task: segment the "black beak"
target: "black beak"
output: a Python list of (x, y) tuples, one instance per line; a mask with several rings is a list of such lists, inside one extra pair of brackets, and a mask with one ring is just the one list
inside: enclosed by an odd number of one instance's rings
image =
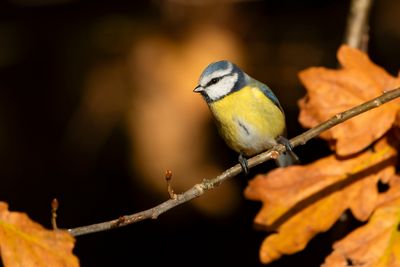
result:
[(200, 92), (204, 91), (204, 89), (201, 85), (197, 85), (194, 89), (193, 92), (200, 93)]

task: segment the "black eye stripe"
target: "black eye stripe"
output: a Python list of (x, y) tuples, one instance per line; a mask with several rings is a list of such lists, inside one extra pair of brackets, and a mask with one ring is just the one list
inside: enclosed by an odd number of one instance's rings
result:
[(210, 80), (204, 87), (208, 87), (217, 83), (221, 80), (226, 77), (234, 76), (235, 74), (238, 75), (239, 78), (241, 74), (240, 73), (236, 71), (233, 71), (231, 72), (219, 77), (215, 77)]
[(216, 77), (212, 79), (206, 84), (206, 87), (210, 86), (217, 83), (217, 82), (223, 78), (224, 77)]
[(211, 86), (211, 85), (215, 84), (225, 77), (231, 76), (235, 73), (232, 72), (222, 76), (213, 78), (207, 83), (205, 87)]

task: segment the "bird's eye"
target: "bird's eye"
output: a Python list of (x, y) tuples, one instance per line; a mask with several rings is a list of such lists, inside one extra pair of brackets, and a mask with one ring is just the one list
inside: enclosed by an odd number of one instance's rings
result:
[(221, 78), (219, 77), (217, 77), (212, 79), (208, 82), (207, 86), (209, 86), (217, 83)]

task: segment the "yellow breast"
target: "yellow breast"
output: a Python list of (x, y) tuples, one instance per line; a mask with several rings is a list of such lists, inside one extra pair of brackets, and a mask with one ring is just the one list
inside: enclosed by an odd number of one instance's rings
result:
[(280, 135), (284, 134), (285, 130), (285, 120), (283, 112), (267, 97), (261, 91), (254, 87), (246, 86), (245, 88), (230, 94), (221, 99), (210, 104), (210, 108), (216, 120), (219, 131), (221, 135), (232, 149), (247, 156), (251, 156), (269, 148), (276, 144), (275, 139)]

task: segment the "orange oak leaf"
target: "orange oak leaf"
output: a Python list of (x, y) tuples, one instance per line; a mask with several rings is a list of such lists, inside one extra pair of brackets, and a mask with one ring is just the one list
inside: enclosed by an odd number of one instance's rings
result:
[(393, 166), (396, 159), (396, 150), (388, 144), (385, 138), (376, 143), (373, 150), (368, 150), (354, 157), (341, 159), (334, 155), (319, 160), (311, 164), (303, 166), (294, 166), (276, 169), (265, 175), (260, 175), (251, 180), (245, 191), (245, 196), (250, 199), (264, 202), (262, 208), (255, 218), (255, 223), (269, 230), (277, 232), (270, 235), (264, 240), (260, 249), (260, 258), (263, 263), (268, 263), (279, 258), (284, 254), (290, 254), (300, 251), (307, 245), (308, 241), (318, 233), (328, 230), (346, 209), (350, 209), (356, 218), (363, 221), (369, 217), (378, 203), (377, 181), (388, 182), (389, 178), (394, 175), (395, 170)]
[(0, 255), (5, 267), (23, 266), (28, 267), (50, 266), (55, 267), (59, 266), (68, 267), (79, 267), (79, 260), (71, 253), (74, 245), (74, 238), (68, 232), (59, 230), (47, 230), (37, 223), (32, 221), (25, 213), (17, 212), (9, 212), (8, 205), (4, 202), (0, 202)]
[(391, 182), (391, 187), (389, 191), (381, 195), (380, 199), (383, 203), (377, 207), (367, 224), (358, 228), (352, 232), (343, 239), (337, 242), (333, 246), (334, 250), (325, 260), (323, 267), (349, 266), (349, 262), (354, 266), (377, 267), (381, 267), (400, 266), (400, 234), (399, 230), (400, 218), (400, 177), (394, 175), (396, 186)]
[[(387, 73), (384, 69), (371, 62), (367, 55), (356, 49), (344, 45), (339, 48), (337, 56), (342, 68), (335, 70), (322, 67), (313, 67), (302, 71), (299, 75), (300, 79), (307, 89), (307, 95), (299, 101), (300, 110), (299, 121), (303, 126), (311, 128), (337, 114), (380, 95), (385, 91), (394, 89), (400, 86), (400, 77), (393, 77)], [(395, 100), (376, 109), (371, 110), (341, 124), (321, 134), (321, 137), (330, 141), (331, 148), (335, 150), (338, 155), (344, 156), (353, 154), (358, 152), (365, 148), (373, 142), (383, 136), (391, 127), (395, 121), (396, 114), (400, 106), (400, 100)]]

